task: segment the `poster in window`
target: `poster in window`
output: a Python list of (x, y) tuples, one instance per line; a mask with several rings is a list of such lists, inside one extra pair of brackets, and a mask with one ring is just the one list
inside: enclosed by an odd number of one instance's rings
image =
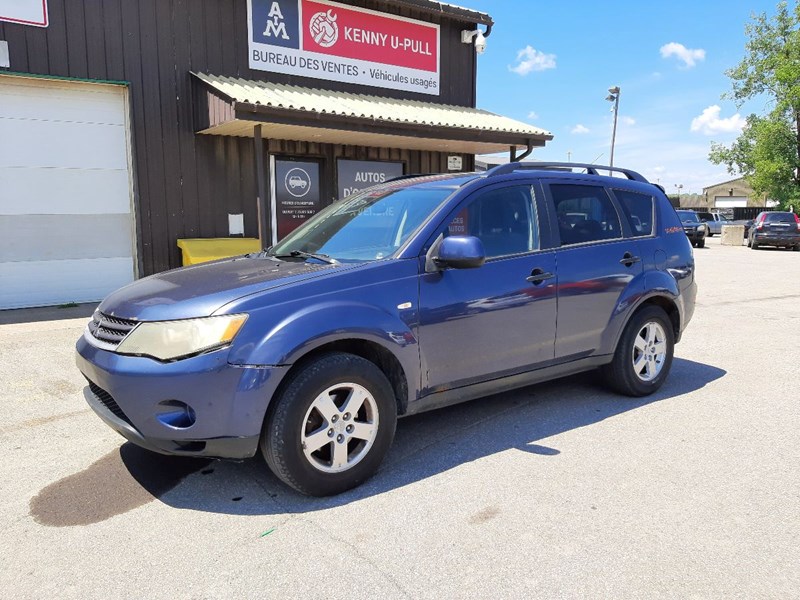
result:
[(275, 199), (274, 213), (277, 230), (277, 240), (281, 240), (317, 213), (320, 208), (320, 166), (319, 162), (282, 160), (277, 159), (275, 163), (274, 172)]
[(404, 167), (403, 162), (364, 161), (340, 159), (337, 163), (338, 199), (343, 199), (361, 190), (403, 175)]

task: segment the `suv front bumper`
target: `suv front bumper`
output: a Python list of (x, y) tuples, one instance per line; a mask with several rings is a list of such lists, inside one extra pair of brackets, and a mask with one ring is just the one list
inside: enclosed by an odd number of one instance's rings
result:
[[(76, 346), (76, 364), (90, 384), (84, 391), (87, 403), (104, 422), (131, 442), (150, 450), (165, 454), (241, 459), (253, 456), (256, 451), (267, 406), (287, 367), (240, 367), (227, 364), (228, 348), (172, 363), (163, 363), (147, 358), (120, 355), (95, 347), (81, 337)], [(176, 406), (186, 406), (191, 418), (175, 421)]]

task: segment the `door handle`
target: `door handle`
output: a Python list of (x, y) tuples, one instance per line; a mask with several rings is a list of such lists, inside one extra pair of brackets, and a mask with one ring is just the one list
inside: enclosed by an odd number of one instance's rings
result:
[(629, 267), (636, 263), (641, 261), (641, 257), (633, 256), (630, 252), (626, 252), (623, 257), (619, 262), (627, 267)]
[(536, 268), (532, 270), (531, 275), (526, 278), (526, 282), (527, 281), (536, 285), (540, 284), (546, 280), (554, 277), (553, 273), (547, 272), (540, 268)]

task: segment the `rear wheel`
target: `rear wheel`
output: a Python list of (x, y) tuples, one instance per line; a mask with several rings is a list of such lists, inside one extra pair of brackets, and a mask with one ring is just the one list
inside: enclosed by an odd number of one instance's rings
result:
[(397, 410), (392, 387), (382, 371), (368, 360), (351, 354), (335, 353), (321, 356), (308, 364), (291, 379), (278, 398), (265, 424), (260, 443), (262, 452), (269, 467), (281, 480), (302, 493), (315, 496), (325, 496), (340, 493), (357, 486), (375, 473), (392, 442), (396, 426)]
[(658, 390), (664, 382), (670, 370), (674, 351), (674, 335), (671, 321), (663, 309), (655, 306), (648, 306), (635, 314), (625, 327), (611, 363), (600, 368), (606, 382), (614, 390), (625, 395), (636, 397), (646, 396)]
[(759, 245), (754, 238), (753, 238), (750, 245), (751, 249), (755, 250), (758, 249)]
[(800, 251), (800, 245), (796, 245), (792, 247), (793, 252), (794, 251)]

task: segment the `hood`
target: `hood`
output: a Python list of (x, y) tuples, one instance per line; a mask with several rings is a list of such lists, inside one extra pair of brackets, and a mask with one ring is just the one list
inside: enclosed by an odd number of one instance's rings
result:
[(255, 255), (247, 255), (173, 270), (147, 277), (126, 286), (110, 294), (99, 306), (100, 311), (111, 316), (127, 319), (149, 321), (183, 319), (211, 315), (227, 303), (247, 295), (322, 276), (333, 271), (350, 269), (342, 266), (302, 262), (287, 262)]

